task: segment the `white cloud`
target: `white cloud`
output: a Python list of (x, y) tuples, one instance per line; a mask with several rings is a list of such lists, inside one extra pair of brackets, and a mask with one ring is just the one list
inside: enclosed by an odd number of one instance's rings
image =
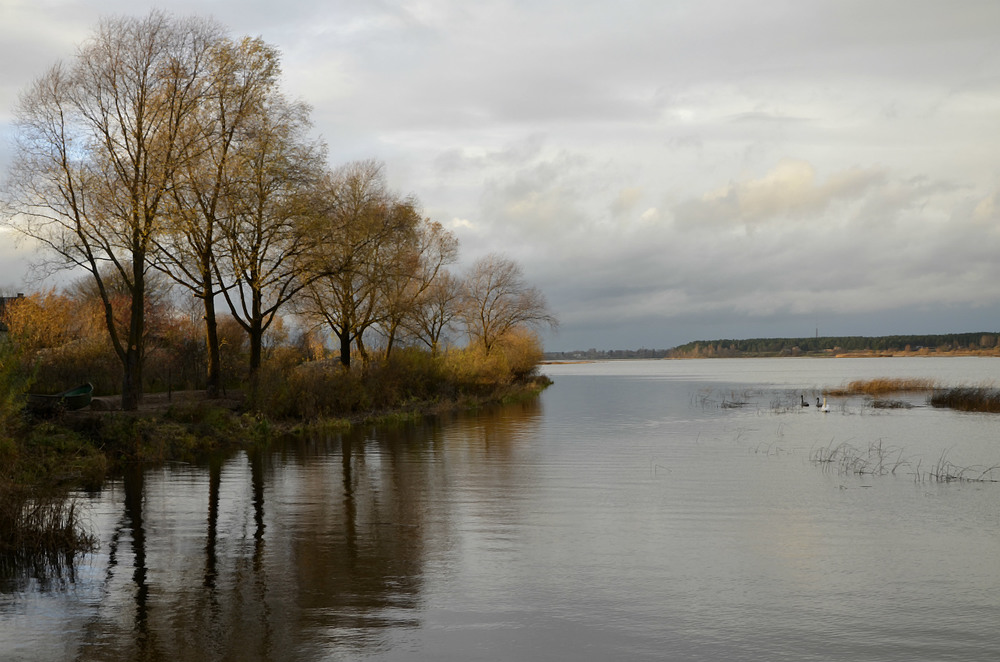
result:
[(785, 159), (762, 177), (734, 182), (704, 194), (698, 199), (691, 199), (678, 206), (676, 213), (683, 224), (710, 224), (714, 226), (726, 226), (738, 223), (752, 230), (762, 224), (789, 220), (800, 220), (821, 215), (834, 203), (861, 199), (867, 191), (884, 180), (884, 173), (876, 169), (855, 169), (835, 173), (824, 181), (818, 181), (816, 170), (810, 163), (801, 160)]
[(475, 223), (467, 219), (459, 218), (453, 218), (448, 225), (450, 229), (455, 230), (475, 229), (476, 227)]

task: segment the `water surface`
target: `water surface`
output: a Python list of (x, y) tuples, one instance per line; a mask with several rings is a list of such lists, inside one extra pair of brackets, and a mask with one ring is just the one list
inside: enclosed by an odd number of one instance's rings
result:
[[(875, 410), (861, 398), (833, 400), (828, 415), (813, 406), (823, 388), (869, 377), (922, 377), (950, 384), (987, 383), (997, 375), (998, 359), (897, 359), (644, 361), (545, 366), (556, 384), (531, 403), (388, 431), (371, 429), (225, 457), (204, 466), (173, 465), (125, 476), (84, 500), (102, 547), (65, 580), (17, 582), (0, 595), (0, 658), (18, 660), (332, 660), (359, 659), (398, 660), (995, 660), (1000, 645), (1000, 482), (934, 480), (927, 473), (943, 459), (993, 481), (1000, 474), (1000, 417), (929, 408), (923, 395), (906, 396), (913, 409)], [(895, 471), (855, 473), (814, 461), (818, 448), (880, 449)]]

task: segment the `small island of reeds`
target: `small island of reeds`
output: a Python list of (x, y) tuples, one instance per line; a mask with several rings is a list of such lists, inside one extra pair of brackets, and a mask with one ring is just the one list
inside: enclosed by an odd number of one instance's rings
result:
[(931, 379), (921, 378), (876, 378), (865, 380), (855, 380), (843, 386), (824, 389), (824, 394), (833, 397), (844, 397), (861, 395), (871, 397), (876, 406), (890, 407), (893, 401), (885, 399), (892, 394), (928, 392), (927, 402), (932, 406), (971, 412), (1000, 413), (1000, 389), (993, 385), (973, 385), (943, 386)]

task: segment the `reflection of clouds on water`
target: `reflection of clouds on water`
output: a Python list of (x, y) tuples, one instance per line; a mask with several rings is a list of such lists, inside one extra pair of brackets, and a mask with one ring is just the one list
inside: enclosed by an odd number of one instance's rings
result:
[[(78, 659), (116, 659), (115, 654), (154, 659), (408, 659), (662, 659), (664, 651), (691, 651), (691, 657), (757, 660), (785, 658), (910, 660), (916, 652), (947, 649), (963, 659), (993, 659), (998, 608), (990, 593), (1000, 580), (996, 562), (998, 485), (922, 482), (907, 474), (852, 476), (818, 467), (809, 457), (816, 448), (846, 444), (865, 450), (871, 442), (932, 463), (945, 449), (956, 464), (978, 454), (996, 456), (995, 419), (924, 407), (875, 411), (860, 398), (827, 415), (800, 406), (800, 395), (851, 379), (917, 372), (923, 377), (993, 368), (994, 362), (889, 359), (857, 361), (666, 361), (547, 367), (556, 384), (531, 403), (384, 429), (366, 429), (277, 445), (266, 451), (240, 452), (203, 467), (171, 466), (109, 485), (94, 501), (94, 520), (104, 543), (78, 585), (61, 593), (6, 596), (0, 606), (0, 652), (10, 653), (13, 641), (38, 643), (35, 659), (56, 658), (70, 648)], [(698, 393), (710, 393), (714, 406), (701, 406)], [(17, 608), (29, 617), (5, 619)]]
[[(536, 400), (495, 411), (379, 430), (360, 430), (216, 459), (204, 467), (171, 467), (133, 474), (123, 482), (108, 485), (96, 506), (103, 531), (103, 548), (92, 558), (94, 572), (80, 573), (93, 587), (88, 617), (79, 625), (80, 639), (71, 644), (92, 657), (108, 650), (150, 659), (204, 659), (279, 660), (373, 653), (388, 646), (395, 632), (418, 628), (426, 563), (452, 562), (451, 530), (468, 526), (467, 512), (460, 507), (442, 509), (442, 504), (459, 503), (478, 491), (483, 522), (511, 515), (510, 531), (516, 524), (516, 489), (507, 484), (525, 479), (525, 464), (516, 461), (519, 446), (539, 424), (542, 409)], [(50, 598), (67, 606), (60, 623), (72, 622), (77, 591)], [(18, 636), (31, 638), (30, 628)]]

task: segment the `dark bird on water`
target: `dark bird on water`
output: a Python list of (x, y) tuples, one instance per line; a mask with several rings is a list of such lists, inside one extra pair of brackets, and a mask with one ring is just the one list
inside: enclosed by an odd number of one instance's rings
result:
[(800, 399), (802, 408), (803, 407), (809, 407), (810, 405), (804, 399), (804, 395), (800, 395)]

